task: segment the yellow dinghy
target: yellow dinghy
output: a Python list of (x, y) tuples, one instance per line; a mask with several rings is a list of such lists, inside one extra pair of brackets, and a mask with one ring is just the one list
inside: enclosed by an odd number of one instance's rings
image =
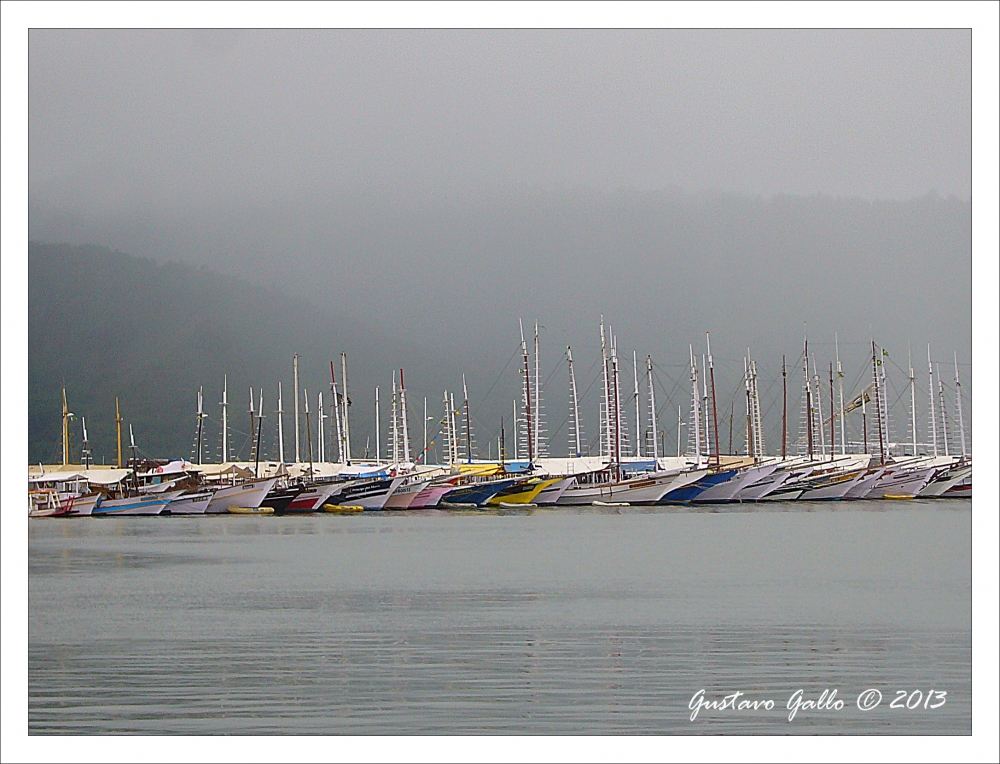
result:
[(346, 514), (363, 512), (364, 507), (360, 505), (349, 505), (323, 504), (323, 511), (330, 513)]
[(230, 505), (226, 508), (228, 512), (234, 514), (272, 515), (274, 514), (274, 509), (268, 506), (250, 507), (243, 507)]
[(912, 500), (914, 497), (914, 495), (908, 494), (887, 494), (883, 496), (883, 499), (888, 500)]
[(526, 505), (531, 504), (540, 492), (563, 479), (562, 477), (548, 479), (534, 478), (512, 487), (512, 493), (501, 492), (486, 502), (487, 506)]

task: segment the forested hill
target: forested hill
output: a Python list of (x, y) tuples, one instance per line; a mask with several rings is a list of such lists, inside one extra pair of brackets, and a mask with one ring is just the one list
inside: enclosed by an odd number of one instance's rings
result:
[[(423, 349), (411, 348), (337, 316), (334, 312), (242, 278), (175, 263), (162, 264), (98, 247), (35, 243), (29, 244), (29, 461), (51, 463), (61, 459), (60, 421), (61, 389), (65, 385), (71, 413), (71, 461), (78, 461), (84, 416), (95, 460), (111, 462), (115, 457), (115, 397), (119, 398), (126, 446), (131, 422), (141, 455), (191, 458), (196, 426), (196, 397), (199, 386), (204, 386), (206, 459), (217, 459), (220, 451), (220, 405), (224, 373), (228, 377), (231, 450), (248, 457), (248, 386), (265, 390), (265, 450), (275, 452), (277, 382), (282, 381), (285, 412), (292, 412), (292, 355), (299, 352), (301, 386), (309, 390), (314, 429), (316, 393), (323, 390), (329, 403), (329, 361), (347, 351), (352, 400), (352, 431), (355, 451), (363, 453), (373, 418), (367, 391), (394, 367), (407, 365), (407, 381), (430, 384), (450, 375), (448, 365)], [(294, 442), (291, 414), (285, 414), (286, 449)]]

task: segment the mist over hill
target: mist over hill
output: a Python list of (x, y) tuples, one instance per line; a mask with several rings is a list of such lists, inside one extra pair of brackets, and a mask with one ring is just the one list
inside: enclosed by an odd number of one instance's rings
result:
[[(463, 373), (468, 383), (474, 439), (482, 455), (496, 454), (502, 418), (511, 437), (513, 401), (520, 397), (519, 317), (531, 350), (535, 319), (539, 321), (545, 428), (553, 455), (568, 452), (567, 344), (574, 347), (585, 451), (598, 450), (600, 315), (618, 338), (630, 431), (634, 429), (633, 383), (639, 375), (642, 419), (648, 421), (642, 372), (646, 353), (655, 363), (659, 426), (666, 451), (676, 449), (679, 405), (686, 419), (690, 401), (688, 344), (700, 358), (706, 331), (711, 331), (724, 450), (734, 421), (734, 448), (741, 446), (742, 357), (749, 347), (760, 369), (767, 445), (780, 444), (782, 355), (788, 357), (788, 439), (797, 437), (802, 370), (797, 365), (806, 326), (820, 377), (835, 358), (834, 333), (838, 333), (847, 395), (855, 395), (870, 375), (871, 337), (890, 352), (890, 402), (895, 435), (908, 438), (907, 351), (911, 347), (918, 380), (917, 428), (927, 428), (926, 343), (948, 386), (953, 380), (952, 352), (959, 354), (971, 431), (971, 204), (932, 195), (903, 202), (784, 196), (770, 199), (623, 192), (617, 195), (524, 194), (411, 204), (326, 198), (250, 210), (208, 210), (171, 217), (106, 220), (100, 225), (61, 216), (33, 215), (33, 228), (80, 241), (103, 241), (157, 260), (137, 258), (99, 247), (32, 243), (29, 258), (30, 432), (32, 461), (55, 459), (59, 453), (59, 386), (65, 380), (73, 412), (86, 417), (97, 457), (113, 457), (114, 395), (120, 396), (124, 421), (133, 423), (140, 449), (157, 456), (192, 456), (197, 387), (205, 387), (207, 459), (219, 455), (219, 405), (223, 375), (228, 374), (233, 454), (248, 455), (248, 385), (265, 394), (264, 453), (275, 455), (277, 383), (283, 382), (285, 412), (292, 412), (291, 357), (300, 353), (302, 386), (329, 401), (329, 361), (347, 351), (351, 386), (352, 454), (374, 453), (374, 387), (380, 386), (382, 451), (385, 455), (393, 369), (406, 368), (411, 444), (420, 447), (423, 399), (427, 397), (430, 441), (439, 430), (445, 388), (461, 403)], [(286, 455), (291, 459), (292, 415), (285, 413)], [(633, 373), (633, 350), (641, 368)]]
[[(368, 393), (379, 375), (389, 377), (393, 365), (404, 366), (415, 396), (433, 379), (448, 376), (448, 361), (274, 288), (183, 264), (160, 263), (100, 247), (31, 242), (29, 249), (29, 456), (31, 462), (55, 462), (61, 458), (61, 386), (66, 386), (69, 408), (76, 418), (71, 424), (72, 460), (78, 460), (84, 416), (95, 460), (113, 462), (116, 453), (115, 398), (119, 398), (126, 448), (130, 423), (141, 455), (191, 458), (196, 426), (197, 389), (204, 386), (204, 459), (217, 460), (221, 451), (221, 399), (224, 375), (228, 376), (230, 447), (234, 457), (248, 458), (249, 386), (264, 390), (263, 451), (273, 458), (277, 456), (275, 411), (278, 381), (282, 381), (287, 459), (294, 456), (292, 355), (300, 355), (300, 386), (309, 391), (314, 454), (319, 449), (315, 439), (317, 393), (323, 391), (329, 405), (329, 360), (337, 360), (338, 385), (340, 373), (339, 352), (347, 352), (355, 452), (363, 450), (374, 426)], [(302, 400), (301, 451), (306, 460), (305, 404)]]

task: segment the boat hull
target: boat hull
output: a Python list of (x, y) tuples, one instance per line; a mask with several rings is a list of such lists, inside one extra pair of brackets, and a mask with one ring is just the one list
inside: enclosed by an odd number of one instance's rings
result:
[(175, 497), (181, 496), (181, 491), (162, 494), (147, 494), (133, 497), (118, 499), (101, 499), (94, 508), (92, 512), (92, 516), (147, 515), (161, 515)]
[(414, 499), (411, 503), (409, 508), (413, 509), (420, 508), (429, 508), (436, 507), (444, 495), (455, 489), (453, 485), (447, 484), (431, 484), (423, 489)]
[(778, 468), (777, 463), (746, 468), (742, 473), (738, 473), (729, 480), (709, 487), (693, 498), (692, 501), (710, 503), (721, 503), (734, 501), (737, 495), (741, 489), (769, 476)]
[(402, 477), (395, 478), (380, 478), (372, 480), (368, 479), (350, 482), (344, 485), (330, 497), (329, 503), (337, 505), (363, 506), (365, 510), (382, 510), (391, 493), (406, 479)]
[(209, 491), (196, 492), (198, 493), (184, 494), (179, 496), (170, 502), (166, 511), (172, 514), (205, 514), (206, 511), (213, 497), (213, 493)]
[(256, 507), (261, 505), (265, 497), (275, 485), (277, 478), (271, 478), (262, 480), (255, 480), (219, 489), (215, 493), (207, 509), (205, 514), (222, 514), (227, 512), (229, 506)]

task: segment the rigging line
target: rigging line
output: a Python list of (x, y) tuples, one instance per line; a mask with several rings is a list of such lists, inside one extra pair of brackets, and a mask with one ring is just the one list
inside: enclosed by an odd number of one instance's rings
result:
[(487, 402), (489, 398), (496, 386), (503, 377), (503, 375), (509, 365), (518, 354), (520, 351), (520, 345), (519, 343), (495, 379), (493, 383), (483, 398), (480, 406), (484, 406)]

